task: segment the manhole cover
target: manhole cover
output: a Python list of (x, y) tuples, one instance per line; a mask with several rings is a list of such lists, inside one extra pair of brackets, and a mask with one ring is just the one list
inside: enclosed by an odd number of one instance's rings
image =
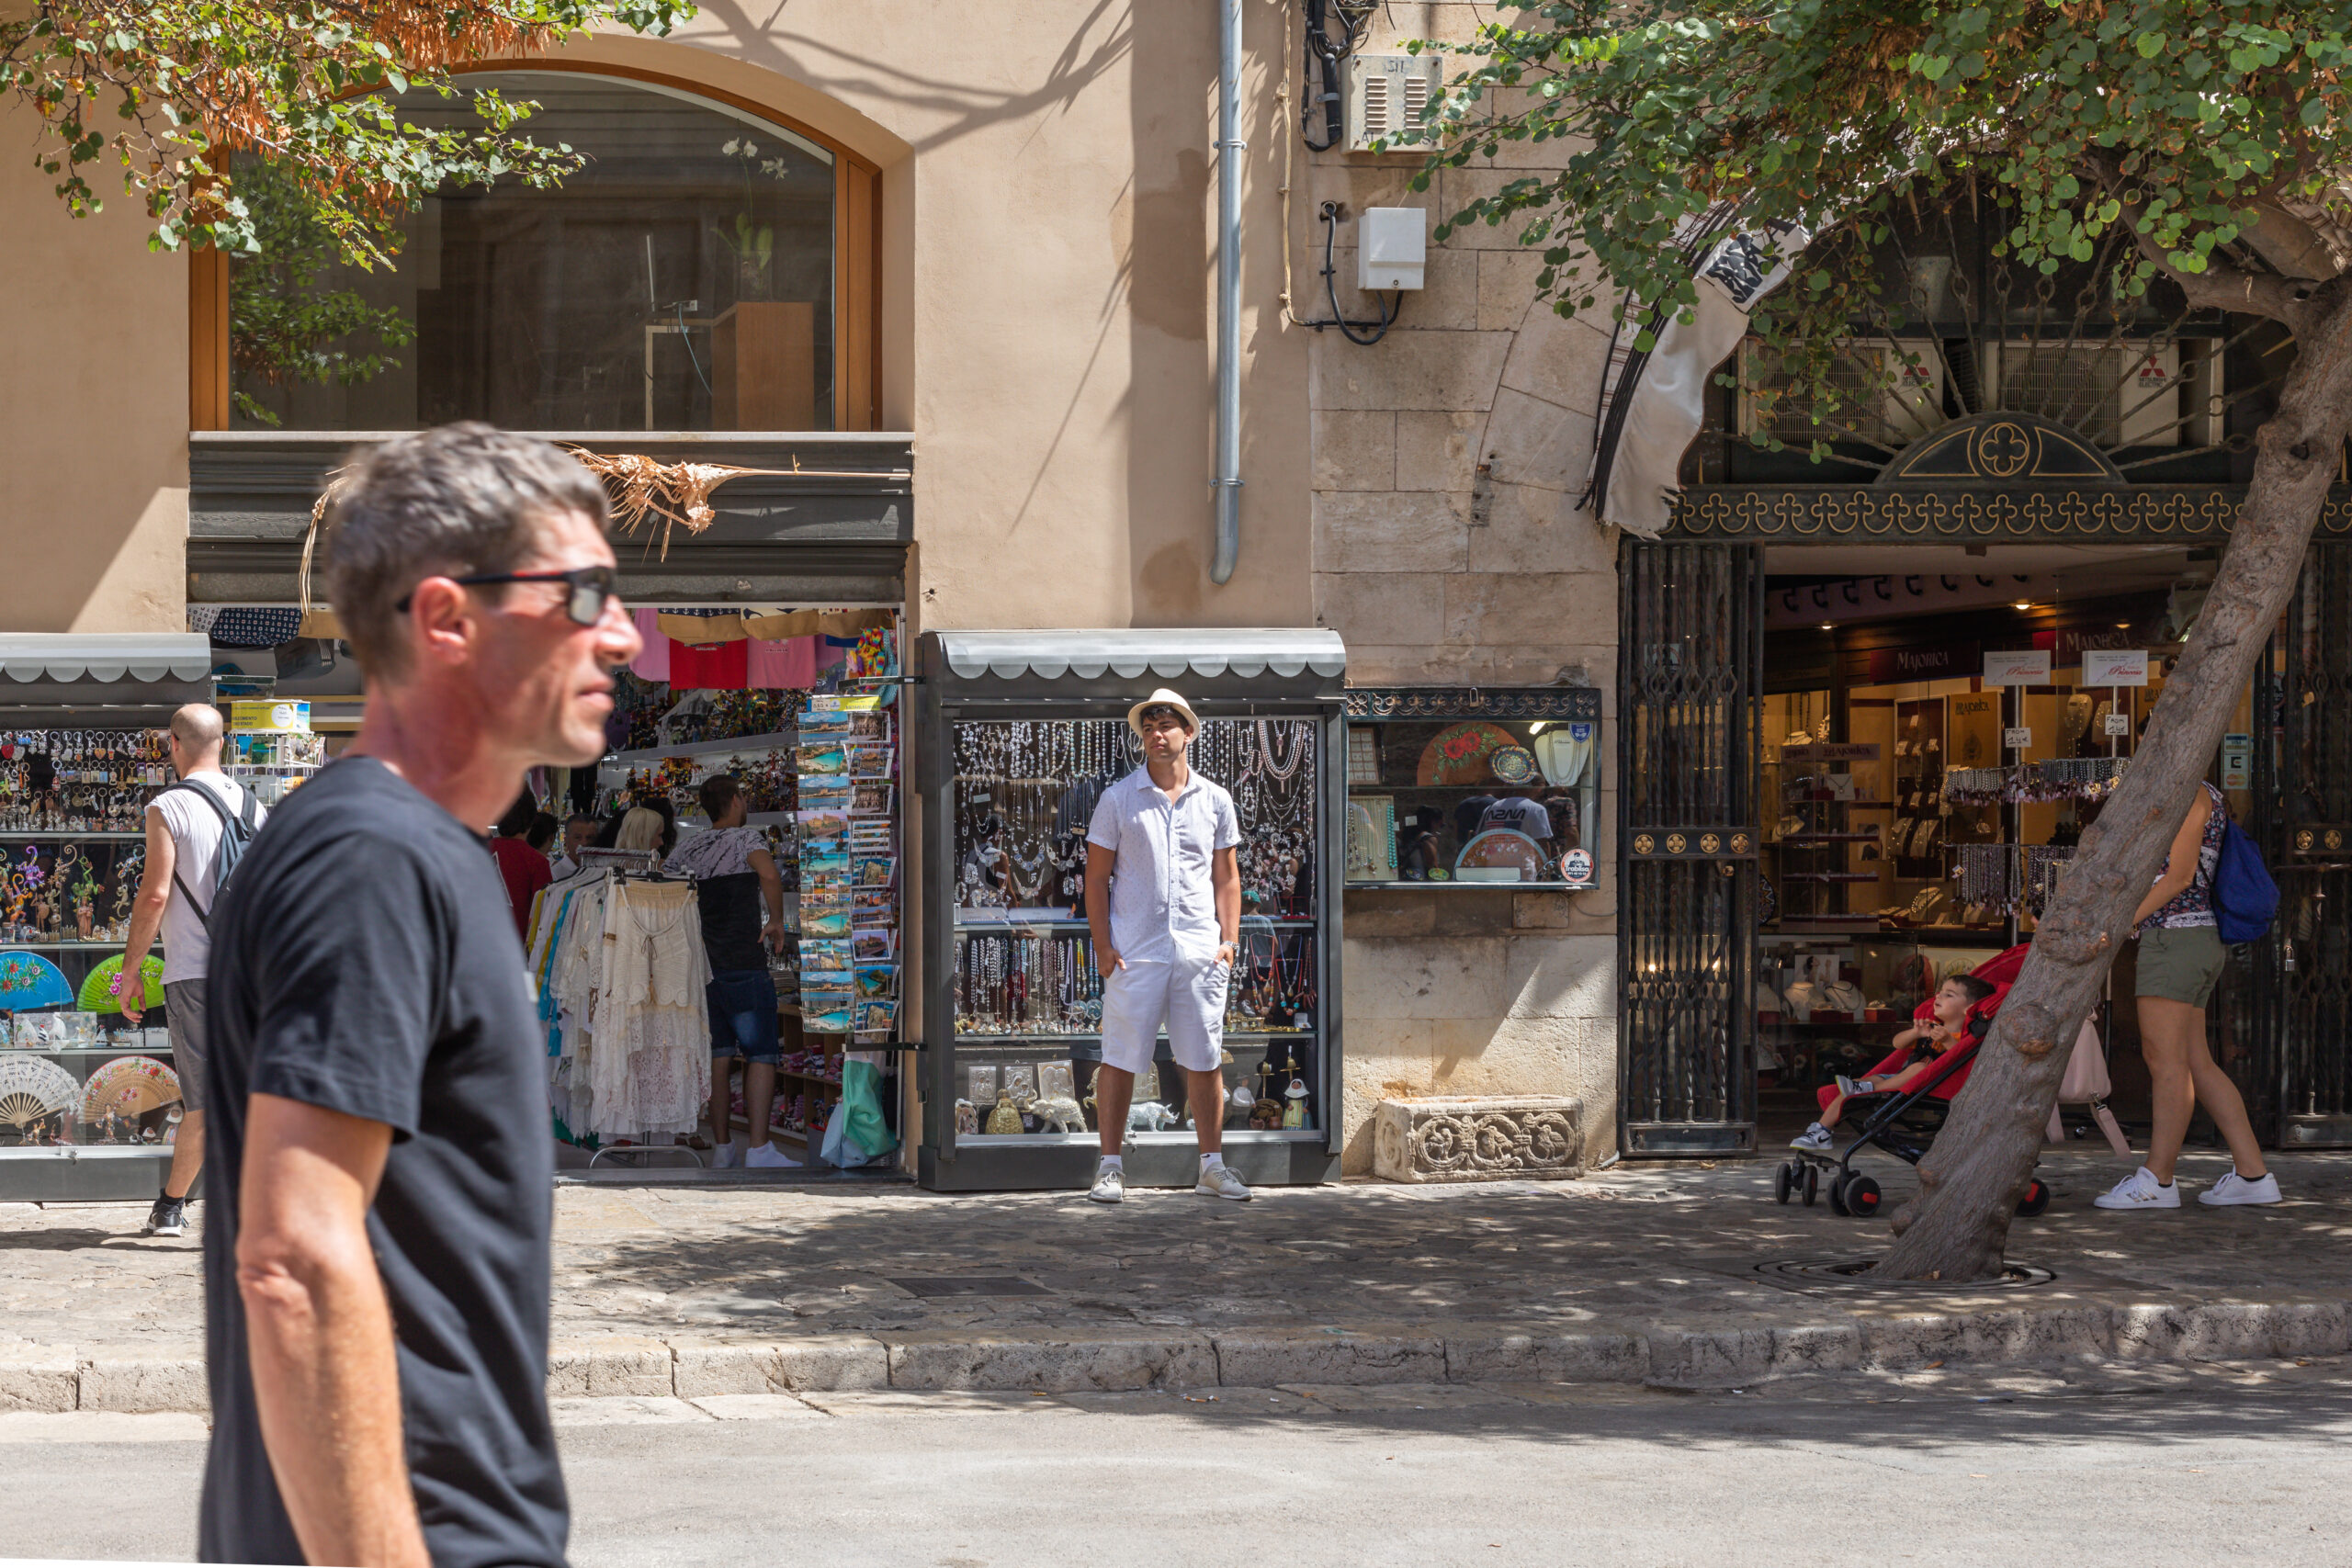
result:
[(1049, 1295), (1053, 1292), (1030, 1281), (1013, 1277), (934, 1277), (931, 1278), (894, 1278), (888, 1281), (919, 1297), (995, 1296), (1004, 1297)]
[(2045, 1268), (2013, 1263), (2006, 1266), (2000, 1277), (1984, 1280), (1896, 1280), (1873, 1277), (1869, 1273), (1878, 1260), (1874, 1258), (1849, 1259), (1819, 1258), (1772, 1261), (1755, 1265), (1756, 1272), (1777, 1283), (1795, 1288), (1848, 1287), (1883, 1290), (1921, 1290), (1936, 1292), (2022, 1289), (2048, 1284), (2055, 1279), (2054, 1272)]

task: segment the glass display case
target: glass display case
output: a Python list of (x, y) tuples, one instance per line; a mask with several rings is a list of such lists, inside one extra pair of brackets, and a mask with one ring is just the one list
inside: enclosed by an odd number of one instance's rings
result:
[(1590, 688), (1354, 688), (1348, 694), (1345, 881), (1350, 887), (1488, 887), (1502, 885), (1577, 890), (1598, 886), (1598, 807), (1602, 750), (1600, 692)]
[[(950, 656), (985, 633), (927, 637), (927, 692), (934, 727), (926, 744), (924, 860), (931, 893), (925, 1035), (932, 1054), (922, 1170), (926, 1184), (958, 1188), (1082, 1185), (1100, 1144), (1093, 1080), (1101, 1062), (1102, 981), (1086, 905), (1087, 830), (1104, 791), (1142, 765), (1140, 748), (1124, 716), (1134, 699), (1170, 677), (1164, 671), (1133, 682), (1025, 675), (1026, 699), (989, 705), (956, 678)], [(1336, 1170), (1332, 1103), (1337, 1085), (1331, 827), (1337, 795), (1329, 759), (1340, 735), (1336, 680), (1308, 671), (1252, 683), (1234, 673), (1175, 678), (1203, 718), (1191, 765), (1234, 796), (1243, 916), (1224, 1021), (1222, 1124), (1227, 1158), (1253, 1183), (1325, 1179)], [(1152, 1069), (1139, 1076), (1128, 1120), (1130, 1182), (1191, 1184), (1195, 1137), (1183, 1081), (1162, 1036)], [(1182, 633), (1071, 633), (1045, 636), (1167, 638)], [(971, 685), (1006, 685), (1005, 677), (984, 671)]]

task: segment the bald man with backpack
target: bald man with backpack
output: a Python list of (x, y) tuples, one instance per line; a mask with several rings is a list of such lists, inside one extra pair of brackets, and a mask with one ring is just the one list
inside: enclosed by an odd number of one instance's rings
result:
[(204, 1085), (207, 1049), (206, 997), (209, 914), (222, 886), (267, 815), (263, 806), (220, 768), (224, 732), (220, 710), (209, 704), (188, 704), (174, 713), (166, 742), (177, 780), (151, 801), (146, 811), (144, 871), (132, 912), (116, 995), (126, 1019), (136, 1024), (145, 1007), (143, 963), (159, 932), (164, 941), (163, 981), (175, 1067), (180, 1084), (183, 1115), (166, 1182), (143, 1227), (143, 1234), (171, 1237), (186, 1234), (185, 1204), (201, 1167), (204, 1150)]

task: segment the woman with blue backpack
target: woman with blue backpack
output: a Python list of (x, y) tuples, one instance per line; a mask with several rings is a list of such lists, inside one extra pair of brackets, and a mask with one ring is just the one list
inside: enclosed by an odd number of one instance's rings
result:
[(2211, 783), (2202, 783), (2170, 847), (2165, 867), (2134, 915), (2134, 935), (2140, 942), (2135, 986), (2142, 1049), (2152, 1080), (2153, 1127), (2146, 1163), (2094, 1201), (2102, 1209), (2177, 1209), (2180, 1201), (2173, 1172), (2196, 1105), (2201, 1100), (2231, 1150), (2234, 1167), (2199, 1197), (2207, 1205), (2268, 1204), (2281, 1201), (2276, 1178), (2268, 1173), (2239, 1090), (2209, 1052), (2205, 1007), (2228, 959), (2225, 943), (2258, 939), (2276, 906), (2276, 891), (2249, 839), (2231, 821), (2224, 798)]

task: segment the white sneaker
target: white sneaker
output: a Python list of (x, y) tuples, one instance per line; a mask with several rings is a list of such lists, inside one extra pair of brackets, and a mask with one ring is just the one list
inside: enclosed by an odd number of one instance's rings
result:
[(2114, 1210), (2176, 1209), (2179, 1207), (2178, 1185), (2161, 1185), (2146, 1168), (2143, 1167), (2120, 1181), (2112, 1190), (2094, 1199), (2095, 1206)]
[(718, 1143), (713, 1151), (709, 1169), (726, 1169), (737, 1168), (741, 1163), (741, 1151), (732, 1141)]
[(1123, 1168), (1102, 1164), (1098, 1166), (1097, 1177), (1088, 1195), (1091, 1201), (1102, 1203), (1119, 1203), (1125, 1201)]
[(1804, 1151), (1829, 1152), (1833, 1145), (1833, 1135), (1826, 1128), (1816, 1122), (1808, 1126), (1805, 1132), (1791, 1141), (1789, 1147)]
[(1193, 1190), (1198, 1195), (1211, 1195), (1241, 1201), (1250, 1201), (1254, 1194), (1228, 1167), (1222, 1164), (1203, 1172)]
[(742, 1162), (747, 1168), (797, 1168), (800, 1163), (786, 1156), (770, 1143), (763, 1141), (751, 1145)]
[(2199, 1195), (2199, 1203), (2214, 1206), (2274, 1204), (2281, 1201), (2281, 1195), (2274, 1173), (2267, 1173), (2261, 1178), (2250, 1180), (2232, 1170), (2224, 1175), (2209, 1189)]

